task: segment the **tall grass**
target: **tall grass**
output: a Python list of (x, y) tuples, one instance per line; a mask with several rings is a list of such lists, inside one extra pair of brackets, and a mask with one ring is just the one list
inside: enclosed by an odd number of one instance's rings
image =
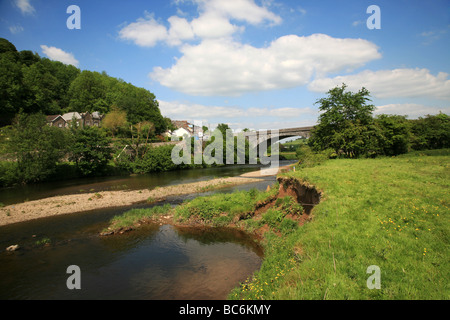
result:
[(253, 212), (258, 202), (264, 201), (276, 194), (277, 190), (276, 186), (269, 191), (261, 192), (255, 189), (247, 191), (236, 191), (232, 193), (218, 193), (213, 195), (200, 197), (187, 201), (181, 205), (176, 207), (174, 211), (174, 219), (184, 221), (192, 218), (201, 220), (216, 226), (222, 226), (245, 217)]
[(117, 230), (122, 228), (129, 227), (135, 224), (141, 220), (148, 219), (159, 216), (167, 214), (172, 208), (170, 204), (166, 204), (159, 206), (155, 206), (151, 208), (133, 209), (127, 211), (120, 215), (113, 217), (110, 221), (109, 230)]
[[(285, 174), (300, 179), (307, 177), (308, 181), (315, 184), (324, 194), (322, 201), (313, 211), (313, 221), (282, 237), (268, 233), (265, 242), (265, 258), (261, 269), (229, 295), (233, 299), (449, 299), (449, 263), (450, 245), (449, 194), (450, 178), (448, 153), (442, 152), (414, 154), (393, 158), (346, 160), (330, 160), (317, 167), (307, 168)], [(381, 271), (381, 289), (368, 289), (367, 280), (372, 274), (366, 272), (370, 265), (377, 265)]]

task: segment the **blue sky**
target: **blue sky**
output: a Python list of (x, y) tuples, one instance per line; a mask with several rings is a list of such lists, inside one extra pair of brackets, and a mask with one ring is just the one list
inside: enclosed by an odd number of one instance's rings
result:
[[(0, 36), (9, 40), (20, 50), (31, 50), (44, 57), (75, 65), (83, 70), (102, 71), (153, 92), (159, 102), (162, 114), (176, 120), (202, 121), (206, 124), (228, 123), (233, 129), (272, 129), (314, 125), (318, 117), (318, 106), (313, 104), (330, 89), (344, 82), (354, 93), (364, 86), (371, 92), (372, 102), (377, 108), (376, 113), (401, 114), (412, 118), (440, 112), (449, 113), (450, 99), (450, 2), (446, 0), (421, 1), (407, 0), (384, 1), (344, 0), (323, 1), (317, 0), (178, 0), (125, 1), (0, 0)], [(80, 7), (81, 29), (68, 29), (66, 23), (71, 14), (66, 12), (70, 4)], [(366, 11), (371, 4), (380, 8), (380, 29), (368, 29), (366, 22), (373, 14)]]

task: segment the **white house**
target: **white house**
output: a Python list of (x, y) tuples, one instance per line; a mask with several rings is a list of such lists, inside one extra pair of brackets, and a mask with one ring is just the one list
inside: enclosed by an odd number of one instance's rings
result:
[(184, 137), (182, 136), (187, 135), (188, 137), (192, 137), (190, 136), (192, 135), (190, 131), (189, 131), (184, 128), (179, 128), (177, 129), (172, 132), (172, 136), (180, 137)]

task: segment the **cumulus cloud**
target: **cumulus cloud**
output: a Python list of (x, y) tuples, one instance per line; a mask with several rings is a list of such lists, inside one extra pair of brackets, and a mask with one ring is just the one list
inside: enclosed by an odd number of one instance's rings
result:
[(313, 91), (318, 92), (326, 92), (333, 87), (340, 86), (343, 82), (347, 85), (349, 90), (356, 91), (364, 87), (369, 90), (373, 97), (380, 98), (407, 97), (407, 98), (420, 97), (443, 99), (450, 100), (450, 81), (447, 73), (439, 72), (436, 76), (432, 75), (428, 69), (417, 69), (400, 69), (373, 71), (368, 70), (352, 75), (339, 76), (332, 78), (318, 78), (311, 82), (308, 88)]
[(30, 0), (14, 0), (14, 4), (19, 8), (23, 15), (24, 14), (34, 14), (35, 10), (33, 6), (30, 4)]
[(73, 65), (77, 67), (79, 63), (79, 61), (74, 58), (73, 54), (69, 53), (66, 52), (61, 49), (54, 47), (49, 47), (45, 45), (41, 45), (41, 48), (44, 54), (53, 60), (63, 62), (61, 63)]
[(230, 118), (244, 116), (245, 114), (244, 110), (238, 107), (211, 106), (207, 106), (198, 104), (178, 102), (170, 102), (159, 100), (159, 107), (162, 114), (167, 117), (174, 119), (206, 119), (217, 118)]
[(199, 16), (189, 21), (185, 18), (177, 16), (172, 16), (168, 18), (169, 27), (155, 20), (152, 16), (147, 13), (145, 18), (140, 18), (135, 22), (128, 24), (119, 31), (119, 37), (126, 40), (130, 40), (140, 46), (151, 47), (155, 46), (158, 42), (164, 42), (171, 46), (176, 45), (180, 45), (189, 40), (198, 39), (215, 39), (230, 36), (237, 32), (244, 30), (245, 26), (239, 26), (231, 23), (231, 19), (252, 24), (259, 24), (267, 20), (270, 24), (277, 24), (281, 22), (281, 18), (268, 10), (267, 8), (256, 5), (253, 0), (236, 0), (232, 1), (214, 0), (194, 0), (193, 2), (198, 6)]
[(207, 13), (213, 12), (229, 18), (244, 21), (253, 24), (258, 24), (264, 21), (268, 21), (274, 24), (279, 24), (283, 20), (279, 16), (273, 13), (265, 7), (257, 6), (253, 0), (235, 0), (231, 1), (215, 0), (197, 0), (195, 1), (203, 6), (203, 11)]
[(371, 42), (360, 39), (341, 39), (322, 34), (315, 34), (305, 37), (290, 35), (281, 37), (272, 42), (268, 47), (259, 48), (239, 43), (232, 40), (217, 39), (205, 40), (197, 45), (185, 45), (180, 49), (183, 55), (173, 66), (167, 69), (156, 67), (150, 74), (151, 78), (172, 89), (194, 95), (230, 95), (235, 96), (250, 92), (294, 87), (307, 84), (313, 75), (321, 75), (346, 70), (352, 70), (361, 66), (370, 61), (381, 57), (377, 47)]
[(147, 18), (141, 18), (137, 20), (137, 21), (126, 26), (119, 31), (120, 38), (133, 41), (136, 44), (140, 46), (150, 47), (155, 45), (159, 41), (167, 39), (168, 33), (165, 27), (161, 25), (152, 17), (148, 16)]
[(385, 114), (406, 115), (410, 119), (416, 119), (420, 117), (423, 117), (427, 115), (432, 115), (437, 114), (441, 112), (448, 114), (450, 110), (450, 106), (437, 107), (435, 106), (428, 106), (419, 104), (407, 103), (402, 104), (390, 104), (381, 106), (377, 106), (374, 112), (375, 115), (380, 114)]
[[(303, 108), (284, 107), (278, 108), (251, 108), (245, 109), (238, 106), (209, 106), (193, 103), (172, 101), (172, 102), (159, 100), (159, 106), (162, 114), (167, 117), (174, 119), (194, 121), (194, 120), (203, 121), (206, 123), (211, 123), (221, 119), (222, 122), (226, 122), (234, 128), (258, 127), (258, 129), (269, 128), (275, 129), (289, 127), (287, 123), (293, 122), (292, 127), (299, 126), (304, 123), (308, 123), (304, 126), (314, 124), (318, 112), (309, 107)], [(259, 119), (260, 125), (256, 124), (256, 119)], [(309, 117), (315, 120), (304, 120)], [(279, 127), (275, 126), (275, 122), (279, 124)], [(265, 121), (268, 117), (271, 121)], [(297, 122), (291, 119), (299, 119)]]

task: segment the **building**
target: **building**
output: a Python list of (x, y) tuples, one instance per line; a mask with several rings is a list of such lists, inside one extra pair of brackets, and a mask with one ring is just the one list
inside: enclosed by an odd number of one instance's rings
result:
[(56, 127), (63, 128), (66, 126), (66, 122), (62, 116), (60, 115), (48, 115), (50, 116), (46, 116), (47, 123), (49, 126), (53, 126)]
[(192, 132), (183, 128), (178, 128), (172, 132), (172, 136), (180, 137), (184, 137), (186, 134), (189, 138), (190, 137), (192, 136)]
[(82, 113), (74, 112), (70, 112), (62, 115), (50, 115), (46, 116), (48, 126), (55, 126), (61, 128), (69, 128), (71, 124), (74, 119), (77, 123), (76, 127), (85, 127), (92, 126), (101, 127), (101, 123), (103, 116), (98, 112), (91, 112), (93, 113), (87, 112)]
[(83, 126), (83, 119), (81, 115), (77, 112), (70, 112), (62, 115), (62, 117), (66, 122), (66, 127), (70, 127), (73, 121), (76, 121), (76, 127)]
[(175, 121), (177, 120), (173, 121), (172, 122), (176, 129), (173, 131), (171, 133), (172, 136), (181, 137), (185, 136), (186, 134), (189, 138), (190, 137), (192, 136), (194, 132), (193, 125), (191, 124), (187, 121)]
[(103, 118), (103, 114), (102, 116), (98, 111), (96, 111), (92, 113), (92, 121), (93, 125), (99, 127), (101, 126), (101, 122)]

